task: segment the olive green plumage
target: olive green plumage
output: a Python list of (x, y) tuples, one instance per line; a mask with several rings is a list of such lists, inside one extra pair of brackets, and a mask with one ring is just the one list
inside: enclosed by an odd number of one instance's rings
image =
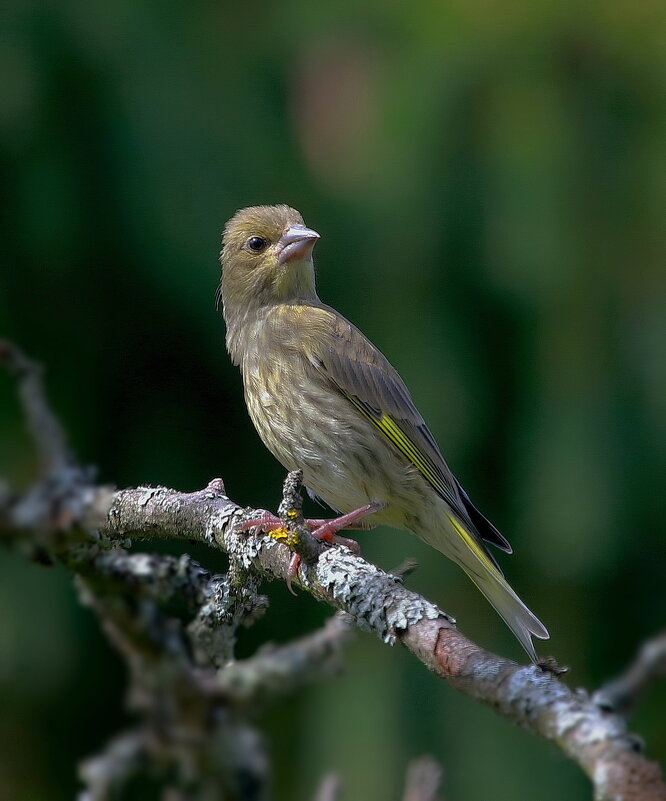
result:
[(223, 240), (220, 293), (227, 330), (226, 344), (234, 363), (241, 367), (249, 415), (266, 446), (287, 469), (302, 469), (307, 488), (343, 514), (373, 502), (383, 505), (369, 521), (409, 530), (459, 564), (505, 620), (532, 659), (537, 660), (530, 635), (547, 639), (548, 631), (510, 588), (483, 541), (511, 553), (508, 541), (475, 508), (445, 462), (433, 436), (415, 406), (402, 379), (381, 352), (350, 322), (320, 301), (316, 293), (312, 249), (319, 235), (305, 227), (300, 213), (286, 206), (265, 206), (242, 209), (226, 224)]

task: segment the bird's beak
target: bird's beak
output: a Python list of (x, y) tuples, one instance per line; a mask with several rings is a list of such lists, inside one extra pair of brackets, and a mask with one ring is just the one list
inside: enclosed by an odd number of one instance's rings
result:
[(291, 261), (299, 261), (309, 256), (316, 242), (321, 237), (318, 233), (302, 225), (292, 225), (284, 232), (278, 241), (279, 250), (278, 261), (281, 265)]

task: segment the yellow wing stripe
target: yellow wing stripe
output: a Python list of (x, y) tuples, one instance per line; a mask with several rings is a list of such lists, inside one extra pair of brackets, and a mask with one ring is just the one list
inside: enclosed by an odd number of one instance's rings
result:
[(485, 568), (498, 578), (503, 581), (503, 577), (489, 557), (486, 553), (482, 545), (475, 540), (472, 536), (456, 518), (454, 515), (448, 515), (450, 521), (457, 533), (466, 545), (477, 557), (481, 561)]
[(406, 457), (412, 461), (431, 484), (441, 492), (449, 494), (443, 485), (440, 477), (438, 476), (430, 462), (404, 433), (390, 416), (382, 414), (380, 418), (374, 421), (378, 427), (398, 448)]
[(437, 473), (432, 464), (405, 434), (390, 416), (384, 413), (378, 417), (370, 412), (359, 400), (352, 395), (345, 393), (354, 406), (394, 444), (419, 470), (431, 484), (445, 499), (450, 496), (450, 492)]
[[(382, 412), (379, 417), (369, 411), (355, 396), (347, 395), (349, 399), (360, 412), (374, 425), (413, 463), (432, 485), (445, 498), (451, 494), (438, 475), (431, 462), (417, 447), (390, 416)], [(503, 582), (503, 577), (490, 556), (486, 552), (484, 547), (464, 526), (454, 514), (448, 514), (449, 519), (454, 529), (467, 548), (476, 556), (483, 566), (499, 580)]]
[(346, 392), (340, 387), (343, 392), (359, 411), (389, 439), (417, 468), (437, 491), (448, 503), (452, 503), (451, 492), (428, 457), (424, 455), (405, 433), (401, 429), (394, 419), (385, 413), (374, 414), (355, 396)]
[(388, 437), (409, 459), (415, 463), (418, 468), (432, 480), (434, 477), (431, 470), (422, 455), (414, 445), (399, 428), (392, 418), (383, 413), (377, 421), (378, 426)]
[[(442, 484), (422, 455), (391, 417), (383, 413), (375, 423), (389, 438), (418, 468), (435, 487)], [(492, 561), (486, 553), (484, 548), (460, 522), (455, 515), (448, 515), (450, 521), (460, 538), (482, 563), (486, 569), (496, 575), (500, 575)]]

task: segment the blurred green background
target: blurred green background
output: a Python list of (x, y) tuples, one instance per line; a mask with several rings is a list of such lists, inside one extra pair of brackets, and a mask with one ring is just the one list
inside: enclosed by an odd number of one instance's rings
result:
[[(214, 309), (220, 230), (236, 208), (255, 203), (290, 203), (323, 235), (316, 251), (320, 295), (361, 327), (399, 368), (453, 468), (476, 502), (510, 539), (517, 555), (501, 560), (511, 582), (552, 631), (552, 640), (540, 650), (571, 666), (570, 683), (594, 688), (623, 667), (639, 643), (666, 623), (666, 560), (663, 531), (663, 288), (666, 122), (664, 87), (666, 6), (656, 2), (411, 2), (244, 2), (115, 0), (108, 2), (4, 0), (0, 62), (1, 232), (0, 331), (46, 365), (49, 393), (82, 460), (98, 465), (100, 479), (122, 486), (153, 482), (191, 491), (220, 475), (238, 503), (276, 508), (283, 473), (255, 435), (243, 404), (240, 377), (225, 355), (223, 322)], [(284, 701), (263, 718), (274, 760), (276, 798), (306, 801), (324, 770), (342, 771), (348, 799), (397, 799), (408, 759), (428, 751), (444, 764), (449, 799), (587, 799), (590, 791), (579, 770), (553, 750), (436, 680), (406, 654), (360, 634), (348, 653), (345, 674)], [(124, 668), (78, 601), (69, 575), (3, 551), (0, 562), (0, 795), (12, 801), (72, 799), (77, 788), (75, 765), (128, 721), (122, 707)], [(383, 529), (360, 536), (365, 556), (390, 569), (411, 555), (422, 564), (407, 582), (456, 615), (462, 630), (489, 648), (522, 660), (517, 642), (460, 570), (407, 534)], [(329, 610), (274, 584), (269, 613), (242, 641), (242, 655), (267, 639), (283, 641), (316, 627)], [(18, 484), (28, 482), (35, 465), (10, 380), (0, 375), (0, 473)], [(666, 758), (666, 688), (660, 686), (632, 720), (655, 758)], [(196, 549), (195, 556), (215, 570), (225, 569), (222, 556)]]

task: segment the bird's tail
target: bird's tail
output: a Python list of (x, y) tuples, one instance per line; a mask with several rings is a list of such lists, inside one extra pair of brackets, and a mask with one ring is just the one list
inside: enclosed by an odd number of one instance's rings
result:
[(533, 662), (537, 663), (537, 657), (532, 640), (532, 635), (542, 639), (549, 639), (549, 633), (545, 627), (520, 599), (510, 586), (478, 537), (473, 533), (452, 513), (448, 517), (453, 530), (446, 539), (446, 544), (440, 549), (462, 567), (470, 578), (493, 606), (515, 635)]

